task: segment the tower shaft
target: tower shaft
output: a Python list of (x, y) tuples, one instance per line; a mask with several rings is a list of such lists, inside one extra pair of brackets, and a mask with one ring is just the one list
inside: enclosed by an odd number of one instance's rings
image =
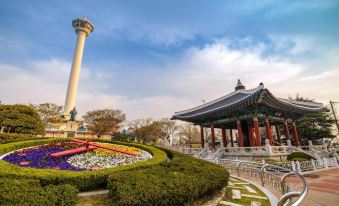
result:
[(83, 53), (84, 45), (85, 43), (86, 33), (80, 30), (77, 34), (77, 38), (72, 65), (71, 71), (70, 74), (68, 86), (65, 103), (64, 110), (64, 114), (69, 114), (71, 110), (75, 107), (75, 103), (76, 99), (78, 84)]
[(86, 37), (92, 32), (93, 32), (94, 28), (93, 24), (86, 19), (86, 17), (82, 19), (76, 19), (72, 21), (72, 25), (75, 29), (76, 35), (77, 33), (77, 38), (72, 65), (69, 80), (67, 92), (65, 101), (64, 110), (64, 114), (67, 118), (68, 117), (70, 113), (74, 108), (75, 106), (79, 79), (80, 71), (82, 60), (84, 46)]

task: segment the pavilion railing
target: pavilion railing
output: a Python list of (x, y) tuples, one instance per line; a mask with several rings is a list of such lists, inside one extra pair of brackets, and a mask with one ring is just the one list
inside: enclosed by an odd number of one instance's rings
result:
[(196, 157), (203, 158), (220, 158), (235, 159), (239, 159), (239, 157), (246, 157), (242, 159), (245, 159), (251, 157), (254, 161), (254, 157), (266, 157), (268, 158), (273, 157), (277, 157), (284, 158), (289, 154), (293, 152), (302, 152), (308, 154), (314, 158), (318, 161), (324, 161), (321, 159), (325, 158), (329, 159), (334, 157), (339, 163), (339, 156), (334, 148), (328, 148), (324, 145), (314, 146), (310, 140), (308, 146), (302, 146), (298, 147), (292, 146), (289, 140), (287, 142), (287, 146), (271, 146), (266, 138), (264, 146), (254, 147), (218, 147), (215, 149), (209, 150), (207, 145), (205, 148), (182, 148), (178, 150), (182, 152)]
[[(277, 191), (280, 196), (278, 203), (279, 206), (288, 205), (292, 206), (296, 206), (300, 204), (306, 196), (307, 190), (307, 185), (305, 180), (303, 176), (298, 172), (285, 167), (281, 167), (276, 165), (261, 163), (263, 162), (252, 162), (235, 160), (221, 159), (205, 159), (207, 160), (221, 165), (225, 167), (228, 171), (233, 172), (239, 177), (241, 176), (247, 178), (256, 180), (260, 182), (263, 187), (268, 187), (272, 188)], [(290, 180), (297, 177), (297, 180)]]

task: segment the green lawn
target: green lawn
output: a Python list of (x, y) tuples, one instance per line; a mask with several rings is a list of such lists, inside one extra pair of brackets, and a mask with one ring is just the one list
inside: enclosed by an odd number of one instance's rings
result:
[[(249, 192), (246, 188), (236, 184), (234, 183), (247, 183), (237, 178), (233, 178), (233, 177), (228, 181), (232, 184), (234, 184), (234, 186), (227, 186), (225, 191), (225, 195), (222, 199), (222, 201), (226, 201), (231, 202), (238, 204), (245, 205), (251, 205), (251, 202), (254, 201), (259, 202), (261, 206), (269, 206), (271, 205), (269, 200), (264, 193), (255, 186), (251, 184), (245, 185), (248, 186), (257, 192), (258, 193), (253, 193)], [(240, 190), (241, 194), (245, 194), (249, 195), (265, 197), (268, 199), (266, 200), (256, 198), (244, 197), (243, 197), (240, 199), (233, 199), (232, 196), (232, 189), (235, 189)], [(222, 206), (224, 205), (219, 203), (218, 206)]]

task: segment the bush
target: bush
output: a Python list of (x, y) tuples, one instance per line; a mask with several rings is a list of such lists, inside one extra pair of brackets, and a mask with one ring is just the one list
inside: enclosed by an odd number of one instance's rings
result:
[(8, 105), (0, 104), (0, 127), (2, 131), (11, 133), (30, 134), (43, 134), (45, 133), (45, 129), (40, 117), (37, 112), (33, 107), (26, 105), (21, 105), (17, 104), (13, 105)]
[(36, 135), (26, 134), (22, 134), (6, 133), (0, 133), (0, 144), (4, 144), (12, 142), (24, 141), (38, 139), (44, 139), (41, 137), (37, 137)]
[[(229, 175), (226, 170), (222, 167), (206, 161), (201, 160), (174, 152), (172, 152), (173, 160), (160, 165), (142, 169), (120, 172), (116, 172), (109, 176), (108, 187), (110, 191), (110, 195), (118, 205), (140, 206), (145, 205), (158, 205), (175, 206), (184, 205), (200, 198), (206, 195), (211, 194), (227, 185)], [(171, 153), (167, 149), (166, 153)]]
[(294, 158), (289, 161), (300, 161), (298, 162), (303, 161), (310, 161), (310, 159), (300, 158)]
[(309, 160), (314, 159), (313, 157), (305, 153), (301, 152), (294, 152), (292, 153), (287, 156), (287, 160), (290, 161), (295, 161), (292, 159), (299, 158)]
[(51, 185), (43, 187), (40, 184), (38, 180), (28, 179), (16, 179), (0, 178), (0, 205), (7, 206), (38, 206), (42, 205), (57, 206), (68, 206), (76, 204), (78, 191), (75, 187), (68, 185)]
[[(40, 180), (40, 183), (44, 186), (51, 184), (69, 184), (75, 186), (80, 190), (100, 188), (106, 187), (108, 176), (114, 172), (119, 171), (150, 167), (151, 166), (160, 164), (167, 161), (166, 153), (156, 148), (150, 146), (125, 142), (124, 145), (126, 145), (140, 148), (151, 153), (153, 156), (151, 159), (127, 165), (94, 171), (85, 171), (79, 172), (63, 170), (40, 169), (30, 168), (25, 168), (0, 160), (0, 177), (15, 178), (27, 178)], [(0, 145), (0, 155), (10, 152), (17, 149), (60, 141), (67, 141), (67, 139), (55, 139), (33, 140), (21, 142), (17, 142)], [(112, 142), (103, 140), (99, 142)]]

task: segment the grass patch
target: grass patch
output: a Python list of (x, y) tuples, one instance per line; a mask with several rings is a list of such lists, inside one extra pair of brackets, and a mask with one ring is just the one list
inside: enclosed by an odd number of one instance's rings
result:
[[(246, 205), (251, 205), (251, 202), (254, 201), (258, 202), (262, 205), (260, 206), (269, 206), (271, 205), (269, 199), (265, 200), (256, 198), (244, 197), (243, 196), (240, 200), (232, 198), (232, 187), (234, 186), (228, 186), (225, 191), (225, 195), (222, 200), (225, 201), (232, 202), (237, 204)], [(245, 187), (243, 189), (237, 188), (234, 189), (240, 190), (242, 196), (242, 194), (244, 194), (256, 196), (267, 197), (264, 193), (255, 186), (251, 184), (249, 184), (245, 186), (247, 186), (251, 187), (251, 188), (257, 192), (258, 193), (252, 193), (248, 191)], [(240, 179), (232, 177), (229, 181), (231, 183), (246, 183), (246, 182)], [(240, 185), (235, 185), (235, 187), (243, 187)], [(222, 204), (218, 204), (218, 206), (223, 206)]]

